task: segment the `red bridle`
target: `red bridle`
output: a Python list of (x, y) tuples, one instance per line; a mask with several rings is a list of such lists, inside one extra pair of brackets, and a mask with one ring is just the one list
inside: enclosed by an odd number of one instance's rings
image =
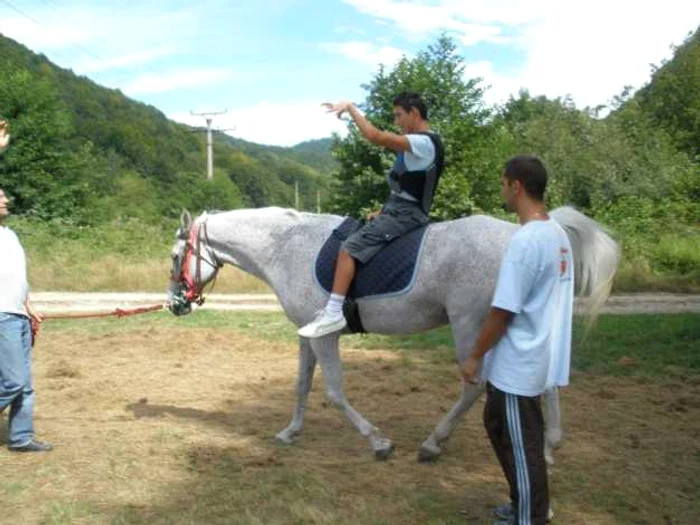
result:
[[(202, 256), (202, 243), (201, 238), (203, 233), (208, 242), (208, 237), (206, 227), (206, 220), (200, 224), (192, 223), (185, 246), (185, 250), (181, 267), (180, 275), (175, 278), (176, 282), (185, 284), (185, 299), (189, 302), (194, 302), (200, 305), (204, 303), (203, 286), (201, 284), (201, 264), (203, 260), (215, 270), (215, 278), (221, 266), (219, 263), (210, 261)], [(190, 269), (194, 257), (196, 266), (194, 279), (192, 276)]]

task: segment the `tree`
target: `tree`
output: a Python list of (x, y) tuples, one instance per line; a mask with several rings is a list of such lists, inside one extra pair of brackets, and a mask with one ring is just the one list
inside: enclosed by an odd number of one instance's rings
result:
[(636, 96), (642, 110), (651, 116), (654, 122), (669, 133), (680, 149), (700, 160), (700, 26), (682, 45), (675, 48), (673, 58), (654, 70), (651, 80)]
[[(431, 128), (441, 134), (446, 150), (446, 168), (442, 176), (431, 214), (434, 219), (446, 219), (470, 214), (476, 210), (491, 209), (498, 197), (498, 167), (502, 160), (495, 152), (500, 145), (496, 130), (487, 124), (488, 113), (483, 104), (479, 79), (465, 78), (463, 59), (456, 52), (456, 46), (450, 38), (443, 36), (413, 59), (405, 57), (389, 72), (382, 65), (370, 83), (362, 86), (368, 96), (359, 106), (369, 120), (379, 129), (393, 129), (392, 101), (396, 94), (405, 90), (422, 92), (428, 104)], [(385, 178), (393, 162), (394, 154), (375, 146), (364, 140), (353, 125), (349, 123), (349, 134), (344, 138), (335, 137), (333, 151), (339, 167), (334, 173), (331, 207), (334, 211), (359, 216), (381, 204), (389, 193)]]
[(89, 202), (100, 186), (99, 170), (90, 142), (75, 139), (69, 113), (58, 97), (52, 85), (44, 79), (33, 77), (30, 73), (5, 65), (0, 80), (0, 114), (10, 122), (12, 143), (0, 164), (0, 178), (4, 188), (15, 198), (14, 208), (16, 213), (31, 213), (42, 218), (63, 217), (70, 216), (87, 218), (86, 210)]
[(505, 128), (510, 153), (533, 153), (545, 160), (549, 173), (548, 196), (550, 205), (555, 206), (570, 203), (582, 208), (591, 210), (612, 204), (629, 195), (655, 200), (674, 198), (676, 179), (698, 173), (687, 155), (677, 151), (668, 135), (652, 124), (636, 106), (635, 102), (621, 102), (625, 108), (604, 119), (598, 119), (596, 110), (578, 110), (569, 99), (533, 98), (524, 90), (517, 98), (513, 97), (503, 106), (494, 123)]

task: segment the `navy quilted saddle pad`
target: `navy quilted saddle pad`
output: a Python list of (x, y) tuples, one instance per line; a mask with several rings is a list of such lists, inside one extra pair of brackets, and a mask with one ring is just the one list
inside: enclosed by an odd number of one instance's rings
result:
[[(356, 299), (371, 296), (394, 295), (406, 292), (412, 287), (417, 271), (417, 260), (423, 244), (424, 235), (428, 224), (410, 232), (390, 242), (383, 248), (366, 264), (357, 263), (356, 274), (347, 297)], [(355, 218), (347, 218), (330, 235), (317, 255), (314, 272), (315, 279), (322, 288), (330, 293), (332, 286), (337, 255), (342, 241), (362, 226)]]

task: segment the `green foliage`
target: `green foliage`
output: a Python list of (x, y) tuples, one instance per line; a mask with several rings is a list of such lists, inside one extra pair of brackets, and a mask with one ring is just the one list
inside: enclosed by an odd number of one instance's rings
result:
[(76, 257), (86, 261), (105, 255), (116, 255), (132, 261), (149, 261), (167, 254), (173, 242), (178, 223), (176, 219), (161, 219), (147, 222), (137, 218), (121, 218), (108, 223), (93, 225), (83, 225), (69, 219), (58, 218), (46, 221), (42, 221), (32, 218), (14, 216), (9, 218), (9, 225), (19, 236), (32, 264), (32, 256), (42, 260), (50, 259), (60, 252), (60, 259), (74, 263)]
[[(482, 103), (482, 93), (476, 78), (464, 82), (464, 66), (453, 41), (442, 36), (436, 43), (412, 59), (403, 58), (390, 73), (382, 67), (371, 82), (363, 87), (369, 93), (361, 107), (370, 121), (379, 129), (393, 129), (393, 97), (401, 91), (408, 90), (422, 92), (430, 107), (429, 114), (432, 129), (442, 135), (446, 151), (446, 167), (439, 186), (432, 212), (434, 218), (443, 219), (469, 214), (477, 207), (485, 209), (495, 201), (497, 186), (490, 179), (496, 171), (500, 159), (494, 154), (495, 140), (484, 124), (488, 114)], [(335, 174), (333, 210), (343, 213), (357, 215), (359, 211), (376, 207), (386, 198), (388, 190), (385, 179), (395, 154), (367, 143), (351, 125), (349, 135), (343, 139), (336, 137), (334, 151), (339, 167)]]
[(70, 116), (68, 110), (52, 89), (49, 83), (41, 79), (37, 80), (25, 71), (18, 70), (5, 62), (0, 80), (0, 113), (10, 120), (12, 141), (0, 164), (0, 179), (6, 192), (14, 197), (14, 209), (19, 213), (28, 213), (44, 218), (83, 214), (89, 203), (92, 186), (97, 189), (102, 186), (100, 178), (92, 179), (92, 174), (99, 164), (93, 155), (92, 146), (88, 141), (73, 140)]
[(675, 47), (673, 59), (665, 62), (653, 72), (652, 81), (635, 96), (644, 112), (650, 116), (655, 123), (667, 131), (673, 138), (677, 146), (692, 156), (700, 156), (700, 26), (681, 46)]

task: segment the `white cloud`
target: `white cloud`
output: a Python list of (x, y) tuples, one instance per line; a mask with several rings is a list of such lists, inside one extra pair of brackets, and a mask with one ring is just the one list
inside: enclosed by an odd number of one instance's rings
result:
[[(381, 21), (394, 23), (408, 33), (421, 35), (441, 30), (446, 30), (455, 33), (458, 39), (466, 45), (472, 45), (482, 41), (493, 42), (502, 42), (506, 40), (501, 35), (501, 26), (490, 22), (501, 21), (502, 15), (496, 16), (499, 12), (485, 2), (476, 2), (477, 6), (474, 10), (472, 4), (463, 1), (409, 2), (398, 0), (345, 0), (346, 3), (352, 5), (361, 12), (374, 17)], [(480, 11), (484, 11), (482, 16), (478, 16)]]
[[(264, 101), (253, 106), (233, 109), (222, 115), (215, 116), (212, 127), (216, 129), (236, 128), (228, 133), (233, 136), (257, 143), (290, 146), (309, 139), (329, 137), (335, 131), (344, 134), (346, 130), (346, 123), (327, 113), (317, 101), (305, 101), (282, 103)], [(169, 114), (171, 119), (194, 126), (205, 126), (204, 119), (184, 112)], [(199, 108), (196, 112), (208, 111), (208, 108)]]
[(165, 46), (161, 43), (172, 39), (172, 35), (185, 32), (196, 19), (196, 13), (186, 10), (166, 11), (155, 5), (141, 7), (138, 11), (130, 10), (118, 10), (105, 6), (66, 5), (56, 9), (34, 6), (22, 9), (26, 16), (16, 13), (0, 18), (0, 33), (21, 43), (34, 51), (45, 53), (51, 58), (60, 57), (61, 65), (83, 73), (90, 73), (150, 62), (174, 52), (173, 45)]
[(464, 77), (466, 80), (478, 78), (482, 79), (480, 84), (484, 90), (484, 101), (488, 104), (493, 105), (507, 100), (510, 95), (516, 95), (521, 88), (521, 84), (518, 78), (506, 75), (496, 72), (492, 63), (487, 61), (480, 61), (467, 64), (464, 73)]
[(233, 76), (233, 70), (229, 68), (201, 68), (197, 69), (178, 69), (160, 73), (142, 75), (127, 83), (121, 90), (128, 95), (137, 95), (166, 92), (180, 89), (204, 86), (210, 87), (229, 79)]
[(162, 47), (149, 50), (127, 54), (99, 60), (92, 58), (85, 59), (78, 62), (73, 68), (78, 74), (86, 74), (121, 68), (125, 68), (152, 62), (162, 57), (170, 55), (173, 51), (168, 48)]
[(62, 49), (71, 46), (88, 44), (99, 36), (99, 29), (82, 17), (70, 23), (58, 20), (43, 22), (44, 18), (35, 18), (40, 24), (18, 15), (0, 18), (0, 33), (21, 43), (32, 49), (51, 50)]
[(662, 4), (642, 3), (631, 0), (589, 0), (583, 4), (556, 0), (477, 0), (466, 2), (462, 0), (344, 0), (359, 11), (376, 18), (378, 22), (394, 24), (413, 38), (431, 39), (439, 31), (445, 31), (466, 46), (484, 42), (503, 44), (504, 56), (510, 51), (524, 56), (523, 62), (500, 74), (495, 73), (492, 66), (483, 61), (472, 64), (493, 86), (487, 100), (517, 92), (522, 87), (530, 90), (533, 95), (543, 94), (552, 97), (571, 95), (579, 106), (605, 104), (627, 84), (637, 88), (649, 79), (650, 65), (670, 56), (669, 45), (680, 42), (687, 33), (696, 29), (700, 14), (700, 3), (687, 0), (667, 0)]
[(321, 44), (321, 48), (327, 51), (340, 54), (352, 59), (374, 66), (382, 64), (389, 66), (396, 64), (406, 53), (396, 48), (389, 46), (379, 46), (370, 42), (358, 41), (352, 41), (341, 43), (325, 43)]
[(562, 7), (552, 8), (541, 21), (529, 27), (524, 34), (527, 56), (520, 81), (535, 94), (558, 96), (571, 94), (578, 105), (596, 105), (606, 103), (627, 84), (637, 88), (649, 80), (651, 63), (657, 64), (671, 55), (669, 47), (672, 43), (678, 44), (687, 33), (695, 29), (700, 16), (700, 3), (687, 3), (682, 0), (667, 0), (657, 7), (652, 4), (589, 0), (583, 8), (573, 13)]

